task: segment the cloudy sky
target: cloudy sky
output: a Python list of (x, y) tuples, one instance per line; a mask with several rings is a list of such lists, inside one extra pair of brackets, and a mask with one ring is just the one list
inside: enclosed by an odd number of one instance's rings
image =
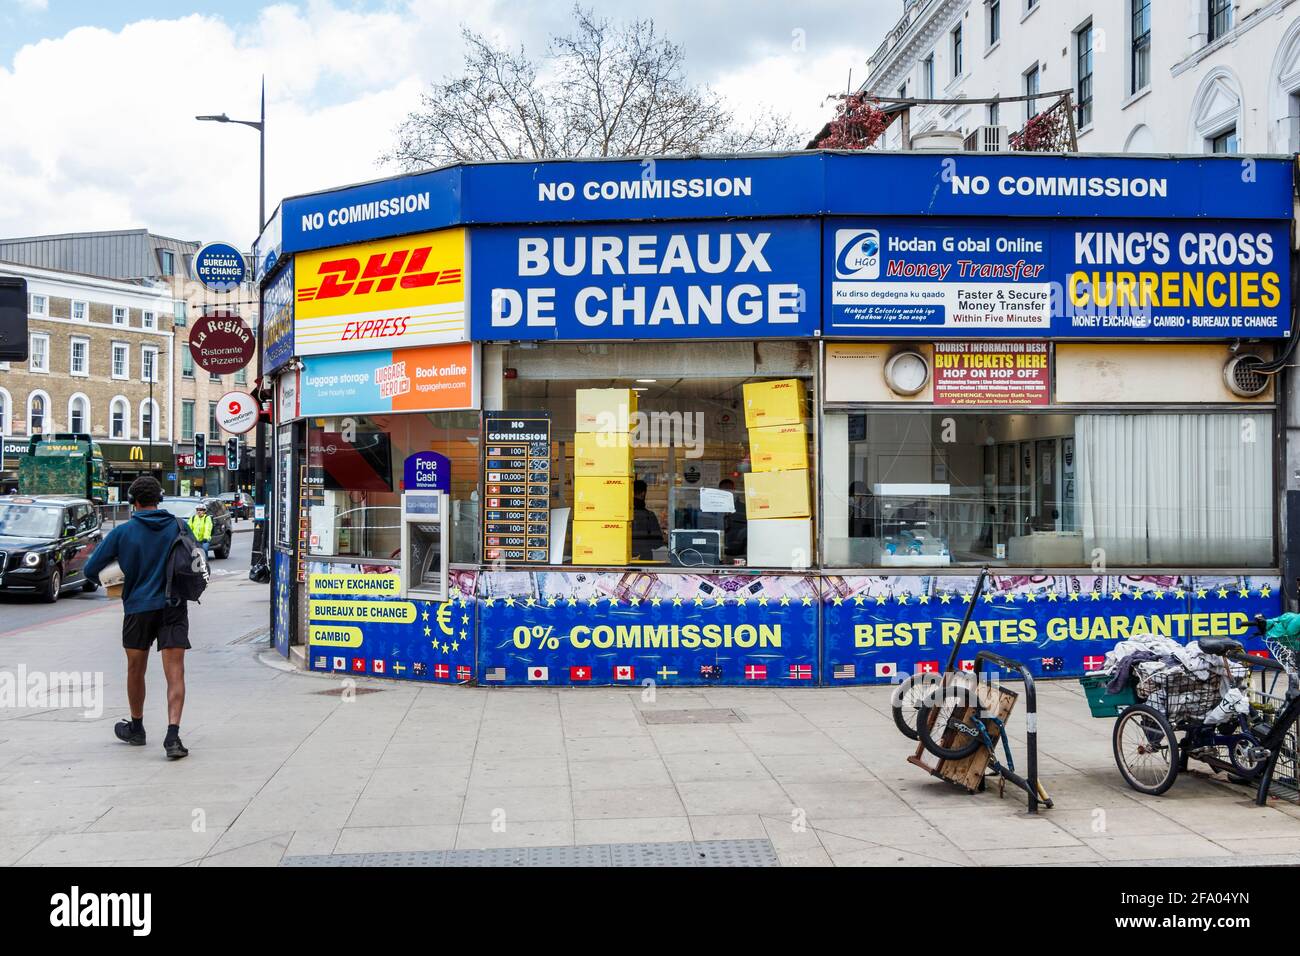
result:
[[(256, 119), (259, 77), (267, 75), (268, 213), (283, 196), (392, 174), (376, 160), (426, 84), (455, 71), (461, 62), (460, 23), (541, 54), (549, 35), (568, 24), (570, 3), (514, 0), (305, 0), (272, 4), (244, 1), (169, 3), (136, 0), (0, 0), (0, 237), (78, 230), (142, 227), (187, 239), (248, 241), (256, 227), (256, 133), (249, 128), (194, 122), (194, 114), (227, 112), (233, 118)], [(901, 12), (903, 0), (805, 0), (798, 4), (767, 0), (662, 0), (648, 7), (628, 0), (585, 0), (598, 14), (633, 19), (651, 9), (661, 31), (684, 46), (692, 80), (711, 85), (741, 111), (759, 102), (790, 115), (801, 133), (818, 128), (830, 112), (824, 96), (844, 89), (850, 71), (860, 80), (866, 57)]]

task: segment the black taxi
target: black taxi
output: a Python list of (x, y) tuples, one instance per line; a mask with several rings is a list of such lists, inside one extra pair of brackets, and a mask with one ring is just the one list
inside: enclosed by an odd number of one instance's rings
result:
[(62, 593), (72, 587), (93, 592), (98, 586), (84, 578), (84, 565), (103, 537), (99, 518), (93, 503), (87, 499), (62, 495), (0, 495), (0, 594), (34, 594), (48, 602), (56, 602)]

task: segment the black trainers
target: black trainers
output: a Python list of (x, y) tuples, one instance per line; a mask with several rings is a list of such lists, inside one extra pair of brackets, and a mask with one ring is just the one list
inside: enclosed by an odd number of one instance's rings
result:
[(116, 736), (122, 741), (134, 746), (142, 746), (146, 744), (146, 734), (143, 728), (136, 730), (132, 730), (132, 720), (124, 719), (116, 723), (114, 730)]
[(178, 759), (186, 757), (189, 753), (188, 749), (184, 747), (179, 737), (177, 736), (164, 740), (164, 749), (168, 759)]

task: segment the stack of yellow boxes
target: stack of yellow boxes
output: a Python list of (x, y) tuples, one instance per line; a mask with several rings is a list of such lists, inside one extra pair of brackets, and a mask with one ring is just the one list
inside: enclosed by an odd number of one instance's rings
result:
[(631, 437), (637, 405), (635, 392), (629, 389), (583, 389), (576, 392), (574, 524), (573, 563), (589, 565), (625, 565), (630, 563), (633, 501), (633, 465)]
[(751, 470), (745, 477), (745, 497), (747, 517), (748, 563), (752, 566), (783, 566), (807, 560), (811, 545), (811, 506), (804, 389), (800, 379), (744, 384), (745, 423), (748, 430)]

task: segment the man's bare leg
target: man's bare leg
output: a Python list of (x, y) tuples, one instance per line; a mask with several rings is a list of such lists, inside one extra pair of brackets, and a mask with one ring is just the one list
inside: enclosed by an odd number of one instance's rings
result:
[(184, 662), (185, 648), (165, 648), (160, 651), (167, 685), (167, 697), (168, 725), (180, 726), (185, 697), (185, 679)]
[(142, 720), (146, 691), (146, 674), (148, 659), (148, 650), (130, 649), (125, 649), (127, 660), (127, 691), (130, 715), (133, 720)]

